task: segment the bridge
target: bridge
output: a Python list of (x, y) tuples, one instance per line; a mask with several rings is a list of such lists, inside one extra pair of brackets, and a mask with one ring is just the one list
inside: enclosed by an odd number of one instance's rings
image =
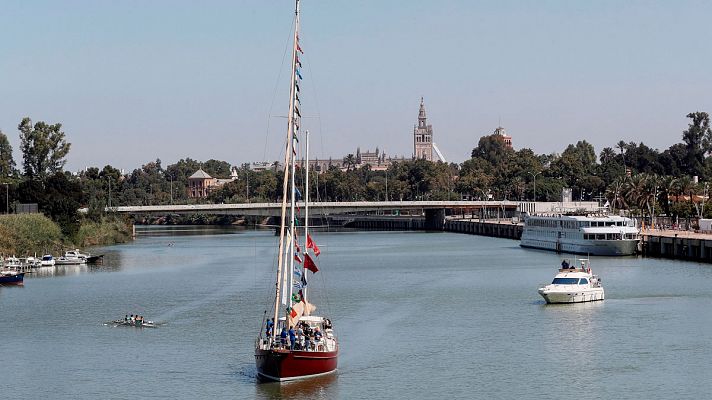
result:
[[(385, 211), (407, 211), (411, 214), (415, 212), (428, 214), (432, 211), (449, 209), (458, 212), (472, 212), (482, 210), (491, 210), (514, 211), (521, 203), (513, 201), (381, 201), (375, 202), (362, 201), (358, 202), (309, 202), (309, 215), (320, 216), (354, 213)], [(240, 203), (238, 204), (202, 204), (180, 205), (130, 206), (107, 207), (104, 211), (122, 214), (137, 215), (199, 214), (253, 216), (280, 216), (282, 203)], [(304, 210), (304, 202), (298, 202), (297, 207)]]

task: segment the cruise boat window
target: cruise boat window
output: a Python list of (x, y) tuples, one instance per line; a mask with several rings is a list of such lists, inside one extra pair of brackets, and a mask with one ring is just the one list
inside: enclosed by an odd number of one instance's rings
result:
[(574, 285), (578, 283), (578, 278), (556, 278), (555, 277), (551, 284), (572, 285)]
[(596, 234), (596, 240), (605, 240), (605, 234)]
[(588, 280), (585, 278), (581, 278), (579, 281), (580, 286), (581, 285), (586, 284), (588, 284)]

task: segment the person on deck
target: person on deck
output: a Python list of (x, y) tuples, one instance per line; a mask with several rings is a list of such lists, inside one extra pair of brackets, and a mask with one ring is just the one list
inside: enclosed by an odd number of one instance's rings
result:
[(274, 324), (272, 320), (273, 319), (268, 319), (266, 325), (266, 336), (268, 336), (268, 337), (272, 335)]
[(296, 339), (295, 331), (294, 330), (292, 326), (290, 326), (290, 328), (288, 332), (290, 341), (290, 350), (294, 350)]
[(318, 327), (316, 327), (314, 331), (314, 334), (315, 344), (318, 348), (318, 346), (320, 343), (322, 336), (322, 334)]
[(311, 336), (311, 332), (309, 329), (305, 329), (304, 331), (305, 345), (305, 349), (306, 351), (310, 351), (312, 346)]
[(299, 346), (298, 347), (300, 350), (304, 348), (304, 331), (301, 325), (300, 325), (297, 330), (297, 342)]
[(281, 334), (280, 332), (281, 343), (283, 347), (286, 347), (287, 339), (288, 334), (287, 333), (286, 327), (282, 327)]

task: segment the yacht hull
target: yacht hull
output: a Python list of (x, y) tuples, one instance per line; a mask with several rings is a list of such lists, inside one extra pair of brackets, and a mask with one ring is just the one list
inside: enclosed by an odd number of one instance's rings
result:
[(596, 301), (604, 300), (605, 297), (603, 289), (597, 290), (576, 290), (574, 289), (570, 291), (549, 291), (540, 289), (539, 293), (545, 300), (549, 304), (574, 303), (578, 303)]
[(558, 242), (539, 239), (531, 239), (522, 237), (520, 246), (524, 247), (548, 250), (567, 253), (578, 254), (584, 254), (594, 256), (626, 256), (636, 254), (638, 244), (638, 240), (621, 240), (599, 241), (588, 241), (568, 242), (564, 241)]
[(338, 349), (330, 352), (314, 351), (293, 351), (282, 349), (263, 350), (258, 348), (255, 352), (255, 357), (258, 376), (273, 381), (284, 381), (300, 379), (323, 375), (334, 372), (337, 368), (338, 353)]

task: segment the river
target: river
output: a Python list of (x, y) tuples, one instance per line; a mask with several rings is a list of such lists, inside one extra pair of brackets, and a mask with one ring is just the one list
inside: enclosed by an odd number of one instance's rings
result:
[[(91, 250), (105, 255), (104, 265), (42, 269), (26, 278), (24, 287), (0, 287), (0, 372), (3, 382), (3, 399), (107, 399), (111, 398), (220, 399), (338, 398), (343, 399), (455, 398), (640, 399), (703, 399), (712, 394), (712, 265), (643, 258), (592, 258), (592, 269), (602, 277), (607, 296), (604, 302), (573, 305), (545, 305), (536, 290), (540, 284), (551, 281), (562, 258), (558, 254), (519, 248), (518, 241), (450, 233), (398, 232), (356, 232), (316, 233), (315, 238), (323, 253), (317, 260), (320, 270), (310, 281), (311, 300), (332, 320), (341, 345), (338, 373), (312, 380), (282, 384), (256, 382), (253, 353), (254, 341), (273, 296), (276, 239), (272, 232), (224, 228), (162, 227), (141, 229), (135, 242)], [(138, 313), (166, 324), (154, 330), (106, 326), (102, 323), (128, 314)]]

